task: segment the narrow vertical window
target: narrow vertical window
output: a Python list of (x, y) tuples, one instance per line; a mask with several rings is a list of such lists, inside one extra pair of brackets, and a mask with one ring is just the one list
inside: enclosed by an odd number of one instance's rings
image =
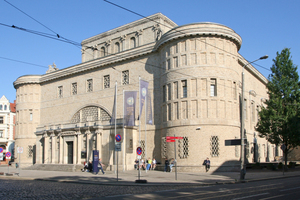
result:
[(171, 104), (168, 104), (167, 107), (167, 113), (168, 119), (166, 120), (170, 121), (172, 119), (171, 114), (172, 114), (171, 109)]
[(170, 70), (171, 68), (170, 58), (169, 60), (168, 58), (167, 63), (167, 69)]
[(3, 130), (0, 130), (0, 138), (3, 138)]
[(173, 83), (173, 86), (174, 90), (173, 88), (174, 99), (178, 99), (178, 82), (177, 81)]
[(187, 80), (183, 80), (181, 81), (182, 87), (182, 98), (187, 98)]
[(4, 122), (4, 117), (0, 117), (0, 124), (3, 124)]
[(72, 95), (76, 95), (77, 93), (77, 83), (72, 83)]
[(63, 97), (63, 86), (59, 86), (58, 89), (58, 97), (61, 98)]
[(33, 115), (32, 110), (29, 115), (29, 120), (32, 121), (33, 119)]
[(178, 57), (174, 57), (173, 60), (174, 68), (177, 68), (178, 66)]
[(111, 76), (108, 75), (104, 76), (104, 88), (110, 88), (110, 77)]
[(167, 101), (166, 100), (166, 86), (164, 84), (163, 89), (163, 97), (162, 95), (163, 99), (163, 102)]
[(135, 37), (132, 37), (130, 40), (130, 46), (131, 48), (135, 48), (136, 46), (136, 41)]
[(219, 140), (218, 136), (211, 136), (211, 145), (210, 143), (211, 149), (211, 156), (214, 157), (218, 157), (219, 155)]
[(100, 52), (100, 56), (103, 57), (106, 55), (105, 48), (106, 47), (101, 47)]
[(118, 53), (120, 52), (120, 44), (121, 43), (117, 42), (115, 44), (115, 51), (113, 52)]
[(172, 95), (171, 90), (171, 84), (167, 84), (167, 88), (168, 92), (167, 90), (168, 94), (168, 98), (167, 96), (168, 100), (171, 100), (171, 93)]
[(174, 105), (174, 120), (178, 120), (179, 118), (179, 109), (178, 102), (175, 102)]
[(236, 82), (233, 82), (233, 96), (236, 101), (237, 98), (237, 87)]
[(4, 110), (7, 110), (7, 105), (4, 105)]
[(1, 106), (0, 104), (0, 110), (4, 109), (3, 108), (2, 104)]
[(87, 82), (87, 92), (92, 92), (93, 90), (93, 79), (88, 79)]
[(211, 81), (210, 86), (210, 96), (217, 96), (217, 90), (216, 79), (210, 79), (210, 83)]
[(187, 59), (186, 55), (182, 55), (181, 57), (182, 65), (183, 66), (187, 65)]
[(129, 83), (129, 70), (124, 70), (126, 71), (122, 71), (122, 84), (124, 85), (128, 85)]

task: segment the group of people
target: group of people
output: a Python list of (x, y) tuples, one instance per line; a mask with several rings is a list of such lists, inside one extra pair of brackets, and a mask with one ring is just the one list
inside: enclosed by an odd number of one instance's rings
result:
[(140, 161), (137, 159), (135, 160), (134, 167), (136, 170), (143, 169), (147, 171), (150, 170), (155, 170), (157, 162), (155, 158), (151, 159), (150, 158), (149, 156), (148, 160), (147, 158), (145, 163), (144, 159), (141, 159)]
[(168, 170), (168, 166), (170, 170), (168, 171), (171, 172), (172, 172), (172, 168), (175, 164), (176, 160), (173, 158), (169, 160), (166, 158), (165, 159), (165, 165), (164, 172), (167, 172)]
[[(88, 162), (90, 163), (84, 162), (84, 168), (80, 170), (83, 172), (93, 172), (93, 166), (91, 161)], [(101, 158), (99, 158), (97, 167), (96, 176), (101, 169), (101, 171), (104, 175), (106, 173), (103, 171), (103, 167), (105, 166), (102, 162)]]

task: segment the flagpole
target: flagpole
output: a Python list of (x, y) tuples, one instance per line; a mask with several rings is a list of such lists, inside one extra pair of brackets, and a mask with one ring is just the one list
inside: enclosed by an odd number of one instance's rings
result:
[[(115, 105), (116, 103), (115, 108), (115, 138), (116, 136), (116, 128), (117, 124), (116, 126), (117, 122), (116, 124), (117, 120), (117, 82), (116, 80), (115, 87), (115, 97), (116, 101)], [(115, 175), (116, 173), (116, 151), (114, 151), (115, 165), (114, 169), (115, 171)], [(116, 144), (116, 141), (115, 142)]]
[(141, 148), (141, 115), (140, 117), (141, 109), (141, 95), (140, 86), (140, 82), (141, 78), (139, 76), (139, 145)]
[(147, 124), (146, 126), (147, 122), (147, 101), (149, 88), (147, 88), (147, 93), (145, 99), (145, 156), (147, 160), (147, 129), (146, 131)]
[[(126, 136), (124, 135), (126, 135), (124, 127), (124, 102), (123, 104), (123, 129), (122, 127), (123, 131), (123, 142), (122, 140), (123, 144), (123, 173), (125, 170), (125, 160), (126, 162), (125, 155), (125, 146)], [(123, 103), (124, 101), (124, 87), (123, 89)]]

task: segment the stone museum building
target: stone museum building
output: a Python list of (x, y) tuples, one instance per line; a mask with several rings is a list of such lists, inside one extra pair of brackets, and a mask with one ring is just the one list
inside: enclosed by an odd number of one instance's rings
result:
[[(142, 158), (154, 158), (161, 163), (166, 159), (177, 158), (178, 171), (204, 171), (203, 160), (210, 157), (212, 170), (223, 170), (230, 171), (239, 169), (240, 146), (225, 146), (225, 140), (240, 139), (241, 112), (245, 112), (245, 125), (247, 142), (245, 146), (245, 154), (246, 162), (271, 162), (278, 153), (278, 148), (268, 143), (265, 139), (259, 138), (255, 129), (259, 108), (267, 97), (266, 78), (243, 57), (239, 53), (242, 43), (241, 37), (229, 27), (214, 23), (195, 23), (179, 26), (161, 13), (158, 13), (89, 38), (82, 41), (82, 63), (59, 70), (54, 63), (46, 73), (41, 75), (25, 75), (18, 78), (14, 83), (16, 90), (16, 147), (24, 147), (24, 153), (20, 155), (24, 166), (43, 164), (48, 165), (61, 165), (82, 166), (83, 162), (93, 159), (93, 150), (98, 150), (107, 171), (115, 169), (117, 152), (119, 169), (130, 170), (134, 168), (134, 161), (137, 157), (136, 147), (142, 147)], [(137, 91), (135, 122), (134, 126), (123, 126), (124, 91)], [(145, 124), (145, 105), (139, 120), (139, 79), (149, 82), (148, 91), (153, 119), (153, 124)], [(244, 109), (240, 108), (242, 81), (241, 75), (244, 67), (245, 75)], [(115, 151), (115, 134), (121, 134), (121, 151)], [(167, 142), (166, 136), (183, 137), (175, 142)], [(116, 125), (110, 121), (116, 105)]]

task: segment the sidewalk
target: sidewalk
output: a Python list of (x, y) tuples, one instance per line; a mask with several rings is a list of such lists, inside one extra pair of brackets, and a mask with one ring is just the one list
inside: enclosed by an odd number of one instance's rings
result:
[[(141, 171), (140, 180), (147, 180), (147, 183), (135, 183), (135, 181), (139, 179), (137, 170), (133, 170), (124, 172), (120, 170), (118, 172), (118, 182), (117, 180), (117, 176), (114, 172), (108, 171), (103, 175), (101, 172), (97, 175), (87, 172), (70, 172), (52, 171), (30, 170), (23, 170), (5, 166), (0, 166), (0, 179), (8, 178), (18, 180), (38, 180), (62, 182), (70, 182), (92, 184), (121, 185), (144, 185), (181, 184), (203, 185), (218, 184), (227, 184), (239, 182), (240, 173), (236, 172), (210, 172), (206, 173), (188, 172), (177, 172), (177, 180), (175, 180), (175, 172), (170, 173), (159, 171)], [(284, 173), (280, 171), (263, 170), (248, 170), (244, 181), (256, 181), (268, 179), (276, 179), (290, 177), (300, 176), (300, 170), (289, 171)], [(7, 174), (9, 169), (9, 176)]]

